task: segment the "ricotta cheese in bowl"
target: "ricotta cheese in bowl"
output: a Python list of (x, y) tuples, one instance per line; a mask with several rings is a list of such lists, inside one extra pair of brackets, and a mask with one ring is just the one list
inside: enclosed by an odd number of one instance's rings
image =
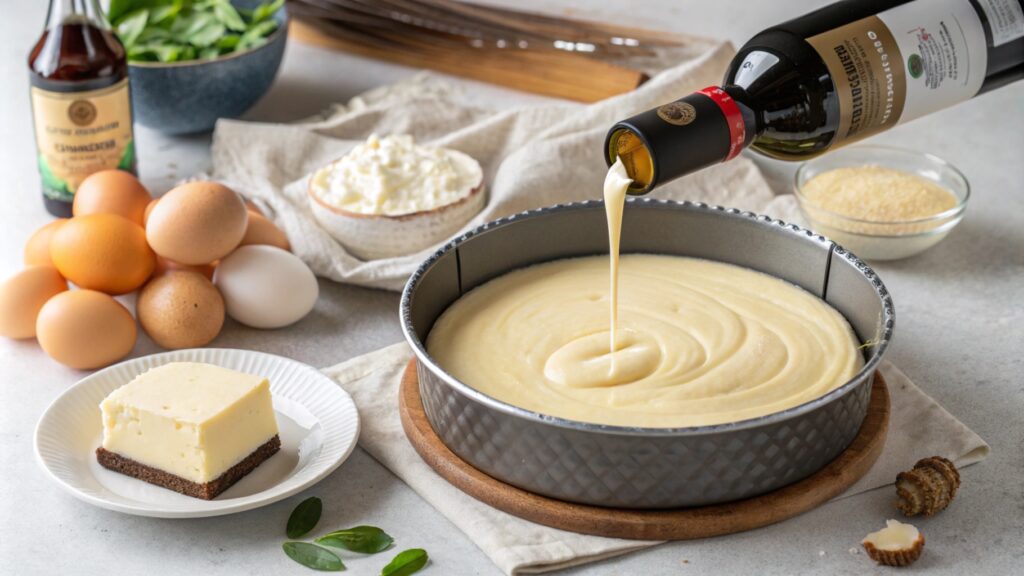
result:
[(382, 137), (371, 135), (367, 141), (356, 146), (349, 153), (314, 173), (309, 182), (310, 203), (314, 214), (321, 225), (353, 255), (364, 260), (387, 258), (413, 253), (439, 242), (452, 235), (481, 210), (485, 202), (482, 170), (478, 162), (462, 152), (443, 148), (417, 145), (411, 135), (393, 135)]

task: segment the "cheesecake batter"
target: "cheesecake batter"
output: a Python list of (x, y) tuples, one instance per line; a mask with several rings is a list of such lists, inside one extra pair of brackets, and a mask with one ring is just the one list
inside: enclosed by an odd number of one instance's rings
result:
[(684, 257), (629, 254), (620, 259), (621, 286), (618, 337), (615, 352), (609, 352), (607, 257), (599, 256), (561, 260), (517, 270), (477, 287), (454, 303), (436, 322), (426, 346), (439, 365), (463, 382), (495, 398), (533, 411), (578, 421), (625, 426), (680, 427), (732, 422), (777, 412), (817, 398), (849, 380), (864, 364), (853, 333), (845, 319), (822, 300), (780, 279), (732, 265)]
[(610, 255), (560, 260), (517, 270), (483, 284), (459, 299), (441, 315), (427, 338), (427, 349), (441, 367), (464, 383), (494, 398), (535, 412), (589, 423), (645, 427), (687, 427), (735, 422), (780, 411), (820, 397), (849, 380), (864, 365), (856, 339), (847, 321), (824, 301), (791, 284), (765, 274), (727, 264), (684, 257), (634, 254), (619, 257), (621, 221), (629, 179), (620, 160), (609, 169), (604, 186)]

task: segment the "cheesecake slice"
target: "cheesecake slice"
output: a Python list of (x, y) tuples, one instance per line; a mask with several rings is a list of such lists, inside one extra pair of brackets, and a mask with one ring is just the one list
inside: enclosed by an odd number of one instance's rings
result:
[(177, 362), (151, 369), (109, 394), (100, 404), (104, 430), (102, 446), (96, 450), (98, 462), (107, 468), (150, 483), (201, 499), (213, 499), (278, 451), (280, 442), (267, 379), (209, 364)]

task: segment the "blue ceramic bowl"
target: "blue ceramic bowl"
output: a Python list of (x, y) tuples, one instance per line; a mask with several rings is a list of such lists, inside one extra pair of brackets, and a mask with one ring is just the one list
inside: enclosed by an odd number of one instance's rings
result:
[[(285, 8), (281, 8), (274, 16), (279, 26), (263, 45), (245, 51), (232, 53), (210, 60), (198, 60), (169, 63), (147, 62), (129, 62), (129, 70), (132, 102), (135, 122), (172, 136), (210, 131), (218, 118), (233, 118), (241, 115), (266, 93), (273, 81), (281, 63), (286, 43), (288, 18)], [(238, 7), (250, 9), (259, 4), (261, 0), (236, 0), (231, 3)]]

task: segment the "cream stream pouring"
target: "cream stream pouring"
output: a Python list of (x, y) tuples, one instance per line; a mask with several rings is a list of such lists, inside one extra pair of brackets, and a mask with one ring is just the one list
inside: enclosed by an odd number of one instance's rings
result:
[(621, 159), (617, 158), (615, 163), (609, 168), (604, 182), (603, 191), (608, 231), (609, 245), (610, 297), (610, 353), (614, 354), (616, 350), (616, 340), (618, 312), (618, 293), (619, 259), (622, 219), (627, 191), (632, 180), (628, 177)]

